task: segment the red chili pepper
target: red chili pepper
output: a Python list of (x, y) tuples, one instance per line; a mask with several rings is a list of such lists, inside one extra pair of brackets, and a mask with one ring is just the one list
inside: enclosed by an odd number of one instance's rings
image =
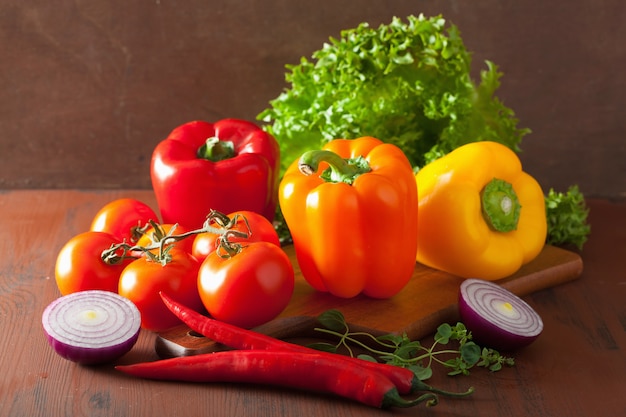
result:
[(427, 391), (453, 397), (464, 396), (474, 391), (470, 388), (467, 392), (458, 394), (440, 390), (423, 382), (409, 369), (382, 363), (368, 361), (357, 358), (320, 351), (300, 345), (291, 343), (262, 334), (225, 323), (205, 316), (177, 302), (161, 291), (161, 297), (167, 307), (182, 321), (194, 331), (217, 342), (234, 349), (274, 351), (279, 351), (308, 354), (316, 354), (326, 356), (331, 360), (336, 362), (341, 361), (346, 362), (354, 366), (359, 366), (381, 374), (393, 382), (400, 394), (407, 394), (419, 391)]
[(382, 408), (395, 407), (410, 407), (427, 400), (427, 405), (437, 405), (437, 396), (433, 393), (426, 393), (413, 400), (403, 400), (394, 384), (383, 375), (370, 369), (345, 362), (338, 363), (334, 358), (322, 354), (259, 350), (245, 350), (241, 351), (227, 351), (168, 359), (122, 366), (116, 366), (116, 369), (128, 374), (142, 378), (191, 382), (231, 382), (264, 384), (334, 394), (374, 407)]
[(194, 230), (201, 227), (211, 209), (226, 213), (242, 210), (253, 211), (263, 215), (271, 221), (274, 217), (277, 201), (279, 158), (279, 145), (272, 136), (251, 122), (235, 119), (226, 119), (213, 123), (195, 121), (184, 124), (174, 129), (154, 150), (151, 163), (151, 180), (163, 222), (172, 224), (177, 223)]

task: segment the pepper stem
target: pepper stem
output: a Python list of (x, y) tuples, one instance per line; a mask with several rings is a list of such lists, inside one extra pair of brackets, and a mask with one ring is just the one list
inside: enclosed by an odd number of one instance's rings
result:
[(199, 158), (208, 160), (214, 162), (216, 162), (234, 157), (235, 155), (234, 145), (232, 141), (221, 141), (216, 137), (214, 136), (207, 139), (203, 145), (197, 150), (197, 155)]
[(426, 393), (414, 399), (405, 399), (400, 396), (397, 389), (393, 388), (384, 395), (382, 404), (380, 408), (391, 408), (389, 407), (406, 408), (413, 407), (425, 402), (426, 406), (430, 407), (434, 406), (438, 404), (438, 396), (434, 393)]
[(326, 162), (330, 166), (319, 176), (327, 182), (352, 184), (359, 175), (372, 171), (366, 159), (361, 156), (345, 159), (333, 152), (328, 150), (312, 150), (304, 153), (299, 160), (299, 169), (305, 175), (311, 175), (317, 172), (321, 162)]
[(433, 387), (427, 384), (415, 377), (412, 388), (412, 392), (425, 391), (444, 396), (449, 397), (458, 398), (465, 397), (471, 395), (474, 391), (473, 387), (468, 388), (465, 392), (452, 392)]
[(521, 208), (519, 201), (514, 189), (510, 183), (500, 179), (495, 178), (485, 185), (481, 193), (482, 213), (485, 220), (491, 229), (498, 232), (508, 232), (516, 230), (519, 219)]

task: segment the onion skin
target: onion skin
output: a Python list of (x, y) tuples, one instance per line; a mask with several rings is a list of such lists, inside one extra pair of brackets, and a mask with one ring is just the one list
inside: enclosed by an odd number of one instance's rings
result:
[[(543, 323), (540, 316), (525, 302), (519, 297), (495, 283), (476, 279), (469, 279), (462, 282), (459, 294), (459, 313), (462, 321), (468, 330), (472, 333), (474, 341), (483, 346), (495, 349), (504, 352), (520, 349), (527, 346), (536, 340), (543, 330)], [(476, 300), (480, 294), (475, 296), (471, 293), (478, 288), (488, 293), (493, 305), (488, 305), (479, 300), (477, 305)], [(503, 308), (498, 309), (495, 305), (499, 303), (511, 303), (510, 315), (502, 313)], [(529, 323), (529, 327), (520, 327), (525, 322)], [(495, 320), (501, 320), (499, 325)]]
[[(89, 290), (65, 295), (55, 300), (47, 306), (42, 315), (42, 322), (44, 333), (50, 345), (57, 354), (66, 359), (84, 365), (95, 365), (113, 362), (131, 350), (137, 341), (140, 333), (140, 314), (138, 309), (128, 300), (113, 292), (98, 290)], [(78, 315), (88, 316), (93, 319), (77, 319)]]
[(137, 340), (139, 333), (133, 339), (129, 340), (115, 346), (111, 346), (104, 348), (84, 348), (78, 349), (74, 346), (66, 344), (55, 339), (47, 334), (48, 341), (54, 350), (62, 357), (73, 362), (83, 365), (98, 365), (112, 362), (121, 357), (132, 349)]

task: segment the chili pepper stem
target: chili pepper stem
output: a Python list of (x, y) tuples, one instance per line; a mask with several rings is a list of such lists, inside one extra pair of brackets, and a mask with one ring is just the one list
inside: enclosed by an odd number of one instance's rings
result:
[(321, 162), (328, 162), (329, 168), (322, 173), (321, 177), (329, 182), (352, 184), (359, 175), (372, 171), (366, 159), (360, 156), (355, 158), (345, 159), (334, 152), (327, 150), (312, 150), (304, 153), (299, 160), (299, 169), (305, 175), (311, 175), (317, 172)]
[(437, 405), (439, 401), (437, 395), (433, 393), (426, 393), (412, 400), (405, 399), (400, 396), (397, 390), (391, 390), (385, 394), (383, 403), (381, 407), (383, 409), (392, 407), (403, 408), (408, 408), (413, 407), (421, 403), (425, 402), (428, 407)]
[(471, 395), (474, 391), (473, 387), (468, 388), (465, 392), (452, 392), (436, 388), (426, 384), (422, 381), (415, 377), (413, 388), (414, 392), (421, 391), (425, 391), (430, 393), (442, 395), (447, 397), (456, 398), (460, 398), (465, 397)]
[(517, 229), (521, 209), (521, 205), (515, 191), (510, 183), (494, 177), (489, 183), (487, 183), (481, 192), (481, 203), (483, 216), (491, 229), (500, 232), (509, 232)]

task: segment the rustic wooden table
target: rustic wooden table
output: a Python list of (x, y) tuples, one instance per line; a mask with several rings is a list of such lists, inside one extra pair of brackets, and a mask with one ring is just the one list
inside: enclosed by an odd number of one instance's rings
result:
[[(626, 415), (626, 238), (626, 202), (589, 201), (592, 234), (582, 253), (585, 268), (579, 279), (523, 297), (544, 317), (545, 333), (531, 346), (515, 354), (516, 366), (494, 373), (478, 370), (465, 377), (449, 377), (437, 372), (430, 382), (444, 389), (463, 390), (472, 385), (477, 390), (471, 397), (461, 400), (442, 400), (437, 407), (382, 411), (328, 396), (254, 385), (169, 383), (135, 379), (122, 375), (111, 366), (83, 367), (62, 359), (51, 350), (43, 335), (40, 318), (45, 306), (59, 295), (54, 279), (54, 265), (59, 248), (72, 236), (87, 229), (95, 212), (108, 201), (123, 196), (135, 197), (154, 204), (150, 191), (67, 191), (33, 190), (29, 191), (6, 191), (0, 194), (0, 324), (2, 335), (0, 350), (0, 416), (237, 416), (363, 416), (396, 415), (495, 416), (611, 416)], [(128, 363), (157, 359), (154, 348), (155, 335), (144, 331), (134, 349), (117, 363)]]

